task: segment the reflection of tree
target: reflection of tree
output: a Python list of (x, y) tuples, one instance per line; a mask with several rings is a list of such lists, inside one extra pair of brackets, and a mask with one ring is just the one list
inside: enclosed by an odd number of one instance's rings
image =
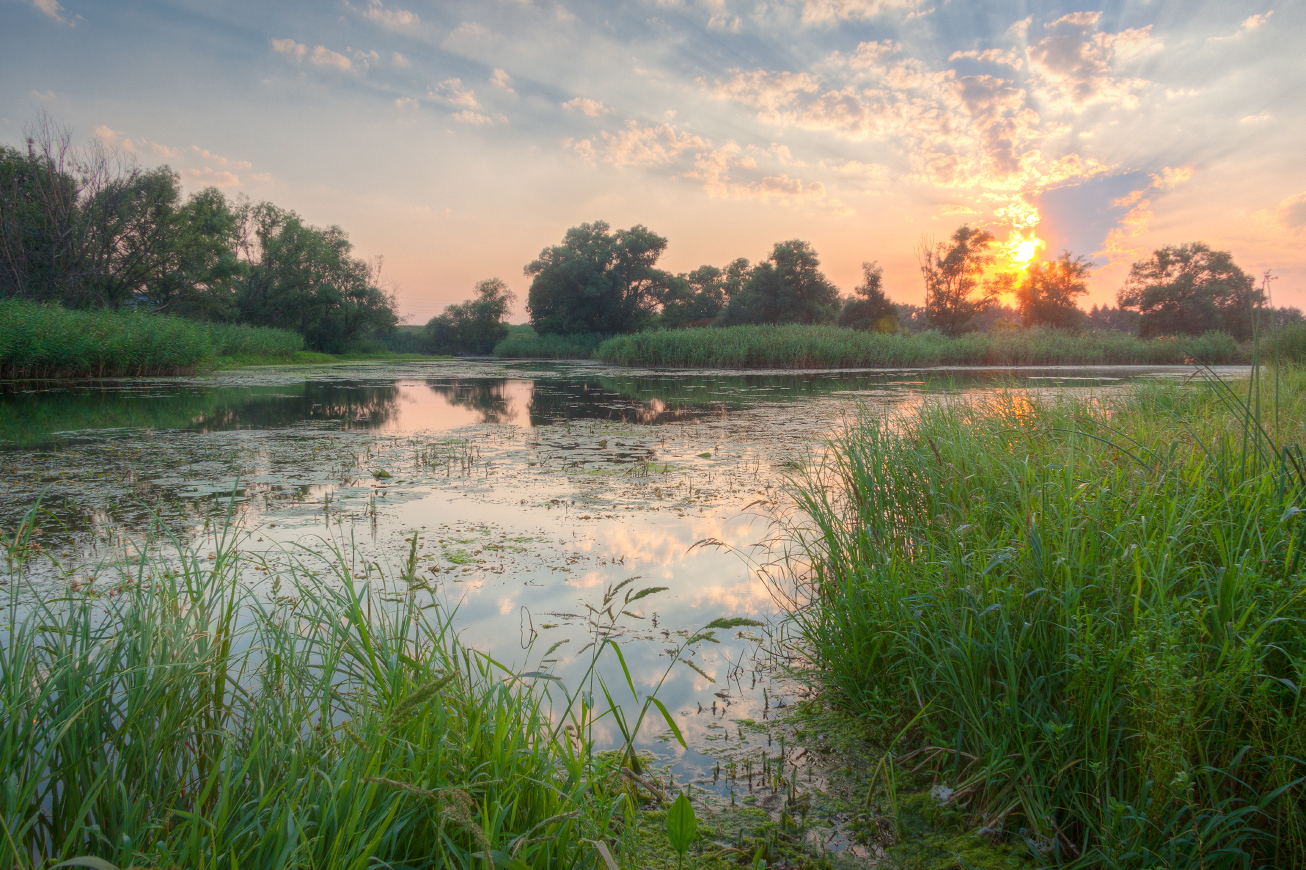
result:
[(234, 429), (265, 429), (284, 428), (308, 422), (338, 422), (346, 429), (372, 429), (384, 426), (396, 417), (399, 389), (396, 384), (364, 385), (353, 383), (320, 383), (306, 382), (300, 395), (288, 395), (282, 389), (270, 394), (244, 396), (242, 400), (226, 403), (214, 412), (193, 420), (188, 428), (203, 432), (224, 431)]
[(594, 381), (560, 380), (538, 380), (534, 382), (528, 407), (531, 424), (537, 426), (569, 420), (591, 419), (640, 424), (656, 424), (698, 419), (718, 412), (722, 409), (678, 402), (668, 403), (655, 397), (633, 400), (621, 392), (604, 387), (605, 378)]
[(28, 449), (50, 441), (54, 433), (125, 428), (198, 431), (202, 433), (255, 428), (285, 428), (313, 421), (338, 421), (346, 428), (377, 428), (391, 421), (397, 412), (398, 387), (394, 385), (320, 384), (311, 382), (293, 388), (279, 387), (196, 389), (189, 385), (134, 384), (128, 387), (18, 388), (12, 385), (0, 389), (0, 442)]
[(518, 415), (511, 407), (507, 389), (508, 380), (501, 378), (455, 378), (451, 379), (427, 379), (426, 384), (432, 391), (441, 396), (452, 405), (475, 411), (481, 416), (479, 422), (493, 424), (512, 423)]

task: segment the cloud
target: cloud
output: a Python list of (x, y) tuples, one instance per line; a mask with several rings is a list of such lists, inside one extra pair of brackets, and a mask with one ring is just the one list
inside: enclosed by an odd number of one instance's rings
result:
[(369, 0), (368, 8), (363, 13), (368, 19), (385, 27), (395, 30), (405, 30), (413, 27), (420, 23), (419, 16), (411, 11), (395, 8), (387, 8), (378, 0)]
[(1193, 167), (1170, 167), (1166, 166), (1158, 173), (1149, 175), (1149, 184), (1113, 201), (1112, 207), (1130, 209), (1108, 233), (1101, 250), (1093, 255), (1106, 257), (1109, 265), (1118, 266), (1127, 264), (1138, 259), (1146, 253), (1145, 249), (1135, 244), (1134, 240), (1141, 236), (1149, 227), (1154, 214), (1151, 208), (1150, 190), (1170, 190), (1191, 180), (1194, 174)]
[[(820, 181), (807, 182), (784, 173), (769, 175), (759, 172), (756, 160), (746, 155), (736, 143), (730, 142), (719, 148), (706, 147), (695, 155), (694, 168), (684, 173), (685, 177), (701, 181), (709, 197), (727, 199), (750, 199), (765, 202), (777, 201), (788, 204), (817, 203), (839, 207), (837, 202), (823, 203), (827, 198), (827, 190)], [(733, 178), (733, 173), (741, 169), (749, 177), (741, 179)]]
[(450, 114), (452, 119), (461, 123), (475, 125), (486, 125), (506, 121), (506, 117), (502, 114), (488, 115), (468, 109), (466, 109)]
[(1077, 112), (1094, 103), (1112, 103), (1131, 108), (1137, 105), (1135, 93), (1149, 82), (1118, 76), (1113, 65), (1160, 48), (1161, 43), (1150, 35), (1150, 26), (1110, 34), (1097, 31), (1100, 12), (1080, 12), (1068, 14), (1044, 26), (1049, 34), (1027, 47), (1026, 54), (1030, 67), (1043, 86), (1043, 98), (1057, 110)]
[(418, 107), (418, 102), (415, 98), (409, 97), (399, 97), (394, 102), (395, 106), (401, 109), (410, 109)]
[(450, 106), (455, 106), (470, 110), (478, 109), (480, 105), (472, 90), (464, 86), (459, 78), (448, 78), (433, 87), (428, 92), (428, 97)]
[(819, 80), (806, 73), (793, 73), (787, 72), (771, 73), (761, 70), (742, 72), (736, 70), (733, 78), (723, 83), (718, 81), (713, 88), (714, 95), (720, 98), (729, 99), (760, 110), (760, 119), (774, 123), (783, 122), (785, 115), (779, 110), (798, 104), (802, 95), (816, 92), (820, 85)]
[(118, 149), (125, 153), (140, 156), (150, 156), (168, 159), (176, 159), (184, 153), (179, 149), (141, 138), (135, 139), (127, 138), (121, 131), (116, 131), (105, 125), (99, 125), (93, 131), (93, 135), (108, 147)]
[(206, 149), (192, 145), (191, 151), (207, 163), (213, 164), (222, 167), (242, 170), (246, 170), (252, 168), (252, 164), (247, 161), (231, 160), (222, 156), (214, 154)]
[(241, 186), (241, 182), (238, 176), (228, 170), (217, 170), (207, 167), (197, 169), (193, 168), (184, 170), (181, 176), (199, 185), (219, 187), (220, 188)]
[(739, 32), (742, 24), (741, 19), (737, 16), (733, 16), (723, 12), (716, 12), (709, 19), (707, 26), (708, 29), (717, 31), (735, 33)]
[(297, 42), (292, 39), (279, 39), (273, 38), (271, 42), (274, 51), (294, 57), (297, 60), (302, 60), (306, 55), (308, 50), (306, 45)]
[(631, 119), (616, 133), (601, 131), (602, 160), (617, 167), (666, 165), (688, 149), (699, 149), (707, 147), (707, 143), (700, 137), (680, 130), (670, 123), (655, 125), (641, 125), (638, 121)]
[(326, 48), (321, 45), (317, 45), (309, 56), (309, 60), (317, 66), (330, 67), (343, 71), (348, 71), (352, 68), (353, 64), (349, 57)]
[(821, 25), (837, 23), (842, 21), (871, 19), (889, 10), (909, 8), (917, 5), (920, 0), (804, 0), (801, 15), (802, 23), (808, 25)]
[(1259, 113), (1261, 114), (1248, 115), (1241, 118), (1239, 123), (1245, 125), (1253, 125), (1268, 122), (1273, 120), (1273, 115), (1266, 113)]
[(1299, 231), (1306, 228), (1306, 193), (1303, 193), (1288, 197), (1281, 201), (1275, 213), (1275, 217), (1284, 227), (1294, 231)]
[(562, 107), (569, 110), (578, 111), (590, 117), (598, 117), (610, 111), (602, 102), (588, 98), (582, 97), (576, 97), (561, 104)]
[(31, 0), (32, 6), (58, 23), (74, 27), (80, 17), (75, 15), (70, 17), (57, 0)]
[(1013, 49), (1002, 50), (997, 48), (990, 48), (985, 50), (954, 51), (948, 58), (950, 62), (960, 59), (971, 59), (984, 63), (991, 63), (1009, 66), (1018, 69), (1022, 66), (1022, 57)]
[[(306, 58), (316, 66), (333, 68), (342, 71), (350, 71), (353, 67), (353, 61), (348, 57), (319, 45), (310, 51), (306, 45), (289, 38), (270, 40), (274, 51), (292, 58), (297, 62), (302, 62)], [(369, 62), (380, 59), (376, 52), (357, 52), (357, 56), (365, 69)]]
[(499, 68), (495, 68), (488, 79), (491, 83), (510, 94), (516, 93), (511, 86), (511, 76), (504, 70)]
[(1265, 13), (1254, 14), (1243, 20), (1236, 31), (1232, 34), (1227, 36), (1212, 36), (1207, 38), (1207, 42), (1222, 42), (1237, 39), (1263, 27), (1274, 14), (1274, 9)]
[(399, 68), (408, 68), (411, 64), (407, 57), (397, 51), (392, 54), (392, 64)]

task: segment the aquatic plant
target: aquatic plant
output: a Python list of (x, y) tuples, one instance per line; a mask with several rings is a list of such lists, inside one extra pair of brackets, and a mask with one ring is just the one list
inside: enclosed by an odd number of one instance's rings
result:
[(301, 348), (304, 340), (298, 334), (279, 329), (202, 323), (164, 315), (127, 311), (80, 311), (22, 301), (0, 301), (0, 377), (19, 378), (99, 377), (161, 375), (188, 373), (212, 365), (216, 356), (254, 356), (264, 358), (288, 358)]
[(803, 517), (792, 530), (799, 547), (791, 583), (781, 588), (810, 660), (810, 676), (882, 737), (903, 732), (887, 749), (905, 775), (929, 773), (949, 786), (947, 802), (987, 836), (1024, 844), (1035, 863), (1083, 867), (1281, 867), (1306, 865), (1306, 563), (1306, 454), (1290, 441), (1306, 419), (1306, 374), (1283, 370), (1276, 390), (1255, 379), (1244, 393), (1220, 382), (1144, 385), (1110, 399), (1041, 399), (1013, 391), (974, 401), (935, 399), (894, 419), (867, 416), (832, 442), (827, 461), (811, 464), (793, 480)]
[[(594, 754), (583, 733), (560, 739), (530, 680), (460, 646), (449, 628), (450, 613), (407, 592), (402, 576), (388, 582), (341, 550), (319, 562), (307, 556), (284, 569), (269, 569), (271, 594), (260, 599), (236, 580), (242, 559), (229, 529), (211, 541), (211, 559), (183, 546), (167, 565), (143, 554), (111, 588), (68, 590), (8, 603), (0, 664), (0, 867), (48, 867), (70, 859), (97, 859), (118, 867), (352, 867), (593, 866), (596, 842), (620, 840), (625, 806), (614, 761)], [(10, 578), (22, 574), (25, 561), (40, 555), (30, 540), (38, 515), (34, 510), (4, 543)], [(413, 575), (416, 537), (406, 575)]]
[(1209, 365), (1247, 361), (1251, 354), (1229, 336), (1222, 333), (1144, 340), (1118, 332), (1076, 332), (1046, 328), (998, 330), (949, 338), (938, 333), (888, 334), (832, 326), (790, 324), (775, 326), (744, 326), (653, 331), (615, 337), (603, 342), (594, 352), (595, 359), (623, 365), (716, 368), (904, 367), (952, 365), (993, 365), (1182, 364), (1192, 359)]

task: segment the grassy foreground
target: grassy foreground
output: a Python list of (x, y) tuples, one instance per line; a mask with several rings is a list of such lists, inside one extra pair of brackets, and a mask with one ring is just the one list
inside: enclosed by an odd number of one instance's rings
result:
[(1236, 394), (1228, 386), (1157, 384), (1098, 402), (1007, 394), (972, 402), (938, 400), (896, 419), (866, 418), (833, 443), (830, 458), (794, 480), (804, 518), (796, 530), (803, 566), (785, 592), (814, 673), (834, 703), (852, 712), (890, 748), (882, 773), (886, 780), (928, 774), (947, 787), (941, 798), (973, 831), (1025, 847), (1032, 863), (1089, 868), (1306, 867), (1306, 602), (1306, 457), (1296, 443), (1306, 421), (1306, 374), (1284, 370), (1277, 405), (1272, 388)]
[(1232, 338), (1224, 333), (1146, 340), (1116, 332), (1073, 332), (1042, 328), (1023, 330), (998, 330), (949, 338), (937, 333), (883, 334), (839, 327), (791, 324), (774, 326), (743, 326), (652, 331), (616, 337), (603, 342), (593, 355), (604, 362), (626, 365), (696, 368), (781, 368), (912, 367), (950, 365), (997, 365), (1183, 364), (1187, 357), (1212, 365), (1247, 361), (1251, 355)]
[[(591, 754), (583, 717), (571, 731), (548, 719), (539, 692), (492, 662), (457, 645), (443, 612), (417, 601), (401, 582), (386, 585), (341, 554), (318, 569), (305, 563), (272, 575), (270, 595), (258, 599), (235, 580), (241, 555), (222, 540), (212, 562), (189, 551), (169, 570), (145, 562), (97, 595), (73, 588), (28, 608), (8, 605), (0, 662), (0, 867), (45, 869), (76, 858), (76, 866), (246, 868), (467, 868), (594, 867), (599, 856), (592, 841), (607, 840), (620, 855), (624, 798), (613, 760)], [(30, 556), (33, 513), (6, 544), (11, 578)]]
[(137, 312), (75, 311), (53, 306), (12, 300), (0, 302), (0, 378), (108, 377), (183, 374), (212, 366), (219, 356), (285, 360), (302, 351), (303, 339), (296, 333), (271, 328), (201, 323), (171, 316)]

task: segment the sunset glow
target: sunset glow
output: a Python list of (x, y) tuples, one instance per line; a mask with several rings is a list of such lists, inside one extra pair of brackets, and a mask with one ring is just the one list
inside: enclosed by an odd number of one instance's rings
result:
[(1256, 4), (1105, 4), (1098, 10), (1060, 4), (950, 4), (929, 0), (884, 3), (867, 0), (640, 0), (619, 4), (582, 0), (365, 0), (294, 9), (246, 2), (131, 4), (41, 1), (0, 3), (0, 142), (21, 143), (25, 124), (42, 111), (79, 135), (149, 165), (170, 164), (190, 191), (208, 186), (293, 208), (315, 225), (345, 227), (362, 257), (383, 256), (402, 311), (416, 323), (469, 296), (475, 281), (498, 275), (520, 298), (512, 319), (525, 320), (523, 266), (572, 225), (600, 219), (622, 228), (642, 223), (671, 241), (660, 265), (674, 272), (765, 256), (776, 241), (804, 238), (818, 251), (824, 272), (846, 293), (857, 284), (862, 261), (879, 261), (892, 299), (920, 303), (923, 291), (913, 252), (921, 235), (944, 239), (963, 222), (994, 232), (1009, 270), (1067, 250), (1095, 261), (1088, 304), (1112, 302), (1131, 264), (1161, 245), (1201, 240), (1231, 252), (1247, 272), (1275, 271), (1277, 301), (1306, 305), (1306, 167), (1295, 156), (1306, 128), (1306, 68), (1298, 59), (1306, 7)]

